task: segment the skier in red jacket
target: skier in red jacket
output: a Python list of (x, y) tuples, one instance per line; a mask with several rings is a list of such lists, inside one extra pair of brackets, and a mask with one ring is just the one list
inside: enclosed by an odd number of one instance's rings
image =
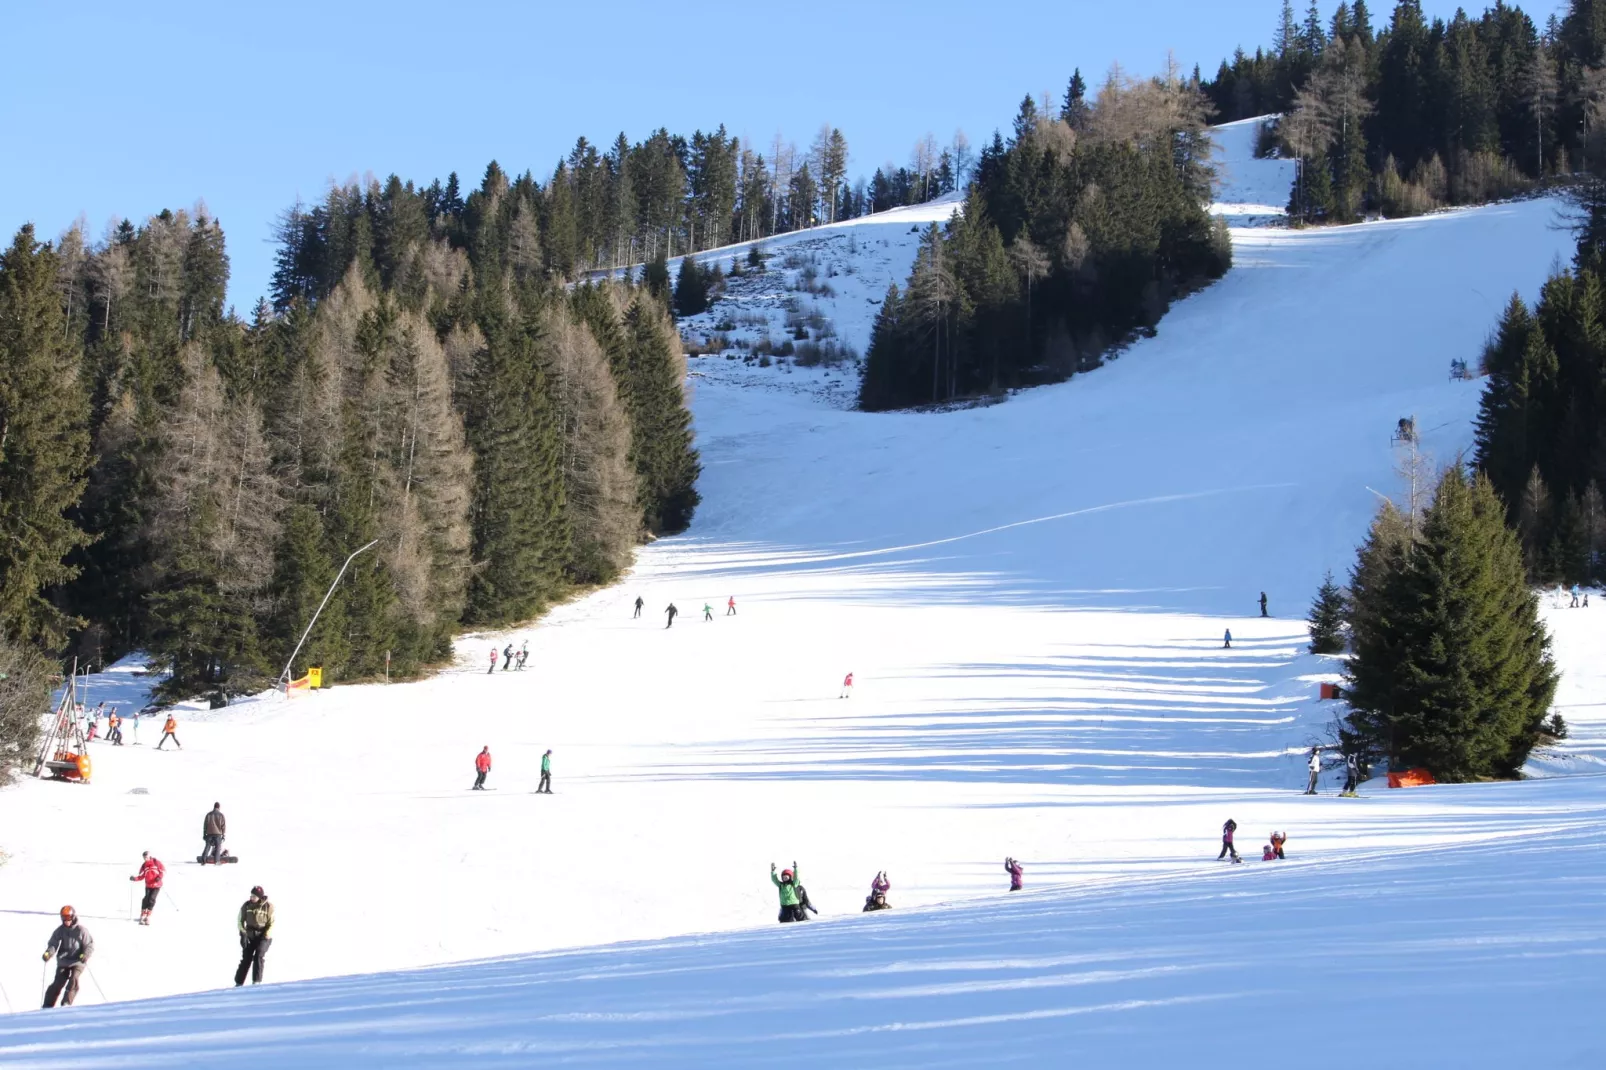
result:
[(839, 698), (848, 698), (851, 696), (853, 683), (853, 673), (851, 671), (845, 676)]
[(147, 851), (142, 853), (142, 866), (137, 874), (129, 878), (131, 882), (144, 880), (145, 890), (141, 904), (140, 925), (149, 925), (149, 918), (158, 894), (162, 886), (165, 869), (162, 863)]
[(492, 761), (487, 744), (476, 758), (475, 765), (477, 777), (472, 790), (484, 790), (484, 784), (486, 777), (492, 766)]

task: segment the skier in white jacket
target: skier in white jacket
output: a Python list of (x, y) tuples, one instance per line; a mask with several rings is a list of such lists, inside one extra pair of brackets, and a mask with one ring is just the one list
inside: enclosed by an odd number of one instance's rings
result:
[(1309, 795), (1316, 795), (1318, 779), (1321, 769), (1320, 747), (1313, 747), (1308, 760), (1308, 766), (1310, 777), (1307, 789), (1304, 794)]

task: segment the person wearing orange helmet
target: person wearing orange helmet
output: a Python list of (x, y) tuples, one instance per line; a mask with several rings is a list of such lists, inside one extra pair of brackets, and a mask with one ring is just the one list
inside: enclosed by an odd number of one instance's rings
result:
[(43, 956), (44, 961), (48, 962), (54, 954), (58, 958), (55, 978), (46, 990), (43, 1008), (54, 1008), (59, 997), (62, 1006), (71, 1006), (78, 992), (80, 976), (94, 948), (92, 936), (79, 924), (73, 906), (67, 905), (60, 909), (61, 924), (54, 930)]

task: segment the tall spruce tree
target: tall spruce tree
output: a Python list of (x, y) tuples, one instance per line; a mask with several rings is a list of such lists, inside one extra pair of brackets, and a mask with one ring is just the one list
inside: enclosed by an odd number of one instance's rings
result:
[(639, 495), (645, 526), (653, 534), (671, 534), (685, 530), (700, 499), (695, 486), (701, 470), (684, 393), (685, 366), (674, 324), (655, 301), (638, 297), (626, 314), (630, 353), (627, 404), (632, 426), (632, 458), (637, 474)]
[(0, 258), (0, 634), (21, 641), (57, 647), (75, 622), (48, 600), (50, 590), (74, 577), (66, 557), (88, 539), (69, 517), (84, 492), (88, 467), (88, 399), (80, 379), (81, 358), (66, 331), (58, 290), (58, 261), (52, 249), (35, 240), (32, 225), (24, 225)]
[(1418, 541), (1365, 594), (1364, 625), (1358, 628), (1347, 693), (1352, 709), (1346, 728), (1365, 748), (1387, 757), (1393, 768), (1424, 766), (1440, 779), (1452, 781), (1515, 776), (1538, 738), (1558, 680), (1534, 594), (1527, 586), (1517, 539), (1505, 524), (1505, 511), (1487, 478), (1452, 468), (1441, 479)]
[(1332, 573), (1328, 571), (1318, 591), (1309, 615), (1310, 637), (1309, 651), (1314, 654), (1341, 654), (1346, 646), (1344, 630), (1347, 608), (1343, 592), (1333, 581)]

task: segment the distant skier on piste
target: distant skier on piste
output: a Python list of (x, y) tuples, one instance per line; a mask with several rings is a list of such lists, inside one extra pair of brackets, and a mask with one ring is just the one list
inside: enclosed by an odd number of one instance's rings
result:
[(1309, 779), (1307, 788), (1303, 794), (1307, 795), (1316, 795), (1318, 782), (1322, 764), (1320, 747), (1313, 747), (1308, 758), (1307, 766), (1309, 773)]
[(489, 663), (488, 674), (494, 674), (496, 670), (496, 666), (498, 655), (498, 651), (493, 645), (489, 653)]
[(703, 608), (703, 617), (705, 622), (713, 620), (711, 605), (706, 602)]
[(253, 984), (262, 983), (265, 967), (265, 957), (271, 945), (274, 920), (274, 909), (261, 885), (252, 888), (248, 898), (238, 911), (237, 922), (242, 956), (233, 981), (236, 987), (242, 986), (249, 970)]
[(551, 794), (551, 761), (552, 749), (547, 749), (543, 754), (540, 765), (540, 779), (537, 792)]
[(492, 766), (492, 759), (487, 744), (475, 758), (475, 766), (477, 774), (475, 782), (471, 790), (485, 790), (484, 786), (486, 778)]
[(726, 616), (736, 615), (736, 603), (733, 595), (728, 598)]
[(851, 697), (854, 677), (853, 672), (848, 672), (845, 677), (839, 695), (839, 699), (845, 699)]
[(890, 880), (884, 870), (880, 872), (873, 878), (870, 892), (866, 899), (863, 911), (868, 912), (889, 909), (891, 905), (885, 896), (890, 889)]
[(1276, 859), (1281, 860), (1286, 859), (1284, 847), (1288, 838), (1286, 833), (1281, 831), (1272, 831), (1270, 838), (1270, 847)]
[(176, 720), (172, 715), (168, 715), (164, 724), (163, 734), (157, 748), (159, 750), (163, 749), (168, 739), (171, 738), (177, 748), (182, 749), (181, 743), (177, 740), (176, 733)]
[(677, 607), (672, 603), (667, 606), (665, 613), (667, 618), (666, 629), (672, 627), (673, 621), (675, 617), (679, 612)]
[(529, 656), (528, 640), (524, 640), (517, 655), (517, 662), (516, 671), (523, 671)]
[(798, 873), (797, 864), (794, 860), (791, 868), (782, 870), (777, 878), (775, 863), (771, 867), (771, 878), (778, 891), (780, 906), (778, 922), (787, 923), (806, 920), (806, 915), (798, 897)]
[(1232, 637), (1230, 628), (1225, 630), (1223, 649), (1231, 649)]
[(503, 652), (503, 656), (502, 671), (507, 671), (512, 667), (514, 659), (513, 643), (509, 642)]
[(42, 959), (48, 962), (54, 954), (57, 958), (56, 976), (45, 992), (43, 1008), (54, 1008), (59, 996), (62, 1006), (71, 1006), (79, 989), (80, 977), (94, 949), (93, 937), (80, 925), (73, 907), (67, 904), (60, 909), (61, 923), (52, 933)]
[(1022, 891), (1023, 883), (1023, 867), (1021, 863), (1012, 857), (1007, 857), (1004, 861), (1004, 869), (1009, 873), (1011, 881), (1009, 891)]
[(224, 861), (226, 856), (223, 847), (226, 834), (226, 820), (219, 803), (215, 801), (213, 809), (207, 813), (203, 820), (203, 833), (204, 847), (202, 856), (197, 860), (203, 864), (218, 864)]
[(1221, 851), (1218, 855), (1218, 861), (1230, 855), (1234, 863), (1238, 863), (1242, 860), (1236, 851), (1234, 843), (1234, 836), (1237, 826), (1235, 821), (1229, 818), (1223, 825), (1222, 836), (1222, 846)]
[(139, 872), (129, 878), (130, 882), (144, 881), (145, 890), (141, 903), (141, 911), (138, 924), (149, 926), (149, 918), (162, 885), (165, 869), (162, 863), (147, 851), (142, 853), (142, 864)]
[(1360, 780), (1359, 762), (1358, 758), (1353, 752), (1345, 755), (1346, 780), (1341, 795), (1345, 797), (1355, 797)]
[(1260, 616), (1264, 618), (1269, 616), (1268, 611), (1268, 601), (1266, 593), (1262, 590), (1259, 597)]
[(640, 595), (635, 599), (634, 606), (634, 610), (633, 619), (641, 617), (641, 613), (644, 606), (644, 600)]

